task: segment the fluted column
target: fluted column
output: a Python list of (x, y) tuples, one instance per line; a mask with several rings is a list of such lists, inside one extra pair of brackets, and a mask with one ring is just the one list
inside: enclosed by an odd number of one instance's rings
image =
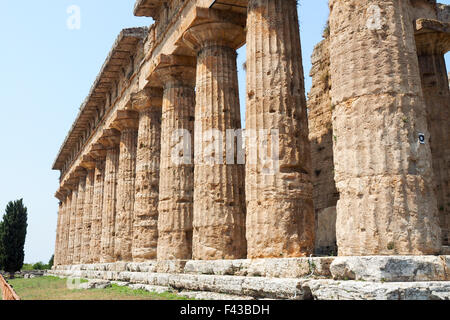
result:
[(173, 65), (159, 68), (156, 73), (163, 83), (164, 87), (162, 110), (161, 135), (161, 154), (160, 173), (158, 235), (157, 256), (158, 260), (188, 259), (192, 258), (192, 223), (193, 201), (193, 180), (194, 168), (192, 159), (193, 153), (192, 145), (194, 124), (195, 94), (194, 90), (195, 74), (194, 62), (189, 65)]
[(143, 261), (157, 258), (158, 226), (159, 175), (161, 144), (161, 122), (162, 90), (159, 88), (148, 88), (137, 93), (132, 96), (132, 105), (133, 109), (139, 112), (139, 122), (136, 163), (135, 198), (134, 209), (132, 253), (133, 261)]
[(119, 111), (118, 115), (113, 124), (115, 128), (121, 131), (119, 163), (118, 172), (116, 219), (114, 254), (116, 261), (132, 261), (133, 218), (135, 184), (135, 180), (137, 140), (138, 118), (137, 113), (132, 111)]
[(314, 215), (310, 169), (310, 152), (302, 60), (296, 0), (248, 0), (247, 36), (247, 95), (246, 128), (246, 186), (248, 258), (289, 257), (307, 256), (313, 253), (314, 245)]
[(332, 91), (335, 179), (340, 196), (337, 206), (337, 238), (339, 255), (424, 255), (437, 253), (440, 248), (440, 232), (437, 217), (436, 199), (433, 190), (432, 166), (425, 104), (423, 98), (409, 1), (397, 0), (364, 1), (360, 0), (330, 0), (331, 75)]
[(60, 207), (58, 223), (57, 232), (57, 240), (55, 249), (54, 264), (57, 265), (64, 265), (64, 258), (66, 253), (64, 248), (66, 239), (65, 241), (66, 226), (67, 222), (66, 221), (67, 212), (68, 196), (68, 190), (64, 189), (61, 193), (60, 203)]
[(116, 131), (108, 130), (108, 131), (100, 142), (106, 147), (105, 174), (103, 198), (102, 211), (102, 225), (101, 248), (101, 253), (100, 262), (105, 263), (110, 262), (114, 262), (115, 223), (116, 221), (116, 190), (118, 174), (119, 156), (119, 146), (120, 134)]
[(63, 222), (63, 229), (62, 240), (61, 253), (62, 251), (61, 258), (61, 264), (64, 265), (68, 265), (70, 264), (68, 259), (69, 247), (70, 222), (71, 210), (71, 206), (72, 192), (69, 188), (68, 193), (66, 199), (65, 208), (65, 212)]
[(435, 186), (436, 186), (437, 205), (442, 233), (442, 244), (446, 245), (450, 245), (450, 145), (449, 141), (450, 133), (450, 95), (446, 64), (444, 55), (447, 51), (450, 43), (450, 32), (441, 32), (429, 30), (426, 25), (434, 21), (419, 20), (415, 25), (419, 30), (415, 37), (417, 47), (421, 77), (422, 88), (427, 110), (427, 121), (430, 134), (430, 143)]
[(76, 216), (75, 221), (76, 225), (75, 228), (74, 247), (73, 260), (73, 264), (81, 264), (81, 252), (82, 240), (83, 226), (84, 204), (86, 188), (86, 183), (87, 173), (86, 171), (82, 171), (79, 178), (78, 191), (76, 209)]
[(67, 264), (70, 265), (74, 264), (74, 250), (76, 230), (76, 217), (77, 209), (78, 187), (78, 183), (73, 186), (71, 202), (70, 215), (70, 226), (68, 238)]
[[(196, 96), (194, 141), (195, 149), (193, 235), (193, 259), (202, 260), (227, 259), (238, 259), (246, 257), (245, 223), (244, 162), (237, 164), (235, 145), (235, 134), (241, 135), (236, 130), (241, 128), (240, 110), (236, 60), (237, 56), (236, 49), (246, 41), (244, 27), (229, 23), (208, 23), (190, 28), (184, 35), (184, 41), (197, 52)], [(227, 153), (231, 150), (232, 154)]]
[(90, 250), (91, 229), (92, 225), (93, 204), (94, 190), (94, 182), (95, 174), (94, 170), (95, 166), (95, 162), (91, 159), (81, 164), (86, 168), (87, 172), (85, 194), (83, 209), (83, 215), (82, 222), (83, 226), (82, 231), (81, 243), (80, 262), (83, 264), (87, 264), (91, 263)]
[(90, 238), (90, 250), (89, 254), (91, 263), (99, 263), (101, 255), (101, 247), (102, 225), (102, 219), (103, 197), (104, 190), (105, 172), (105, 167), (106, 149), (99, 149), (94, 155), (96, 159), (95, 167), (94, 172), (94, 187), (92, 209), (91, 235)]
[(62, 221), (64, 213), (64, 205), (62, 200), (60, 200), (59, 205), (57, 220), (56, 233), (55, 243), (54, 256), (54, 265), (60, 265), (60, 247), (61, 233)]

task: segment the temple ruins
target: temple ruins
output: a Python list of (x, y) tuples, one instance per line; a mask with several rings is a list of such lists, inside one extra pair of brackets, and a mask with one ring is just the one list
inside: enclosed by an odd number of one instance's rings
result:
[[(450, 50), (450, 7), (431, 0), (329, 0), (330, 16), (321, 41), (312, 55), (312, 87), (306, 99), (296, 0), (137, 0), (133, 14), (155, 20), (150, 27), (124, 29), (117, 38), (52, 167), (62, 173), (56, 195), (59, 205), (53, 274), (110, 280), (195, 292), (211, 292), (223, 297), (275, 298), (286, 299), (332, 298), (344, 291), (360, 292), (362, 284), (347, 282), (345, 289), (335, 279), (372, 281), (383, 293), (395, 288), (406, 300), (411, 291), (450, 297), (450, 90), (444, 55)], [(236, 50), (247, 44), (245, 130), (241, 126)], [(409, 265), (400, 276), (385, 266), (399, 263)], [(369, 264), (381, 273), (360, 271)], [(367, 299), (380, 297), (366, 292)], [(426, 283), (440, 281), (436, 288)]]

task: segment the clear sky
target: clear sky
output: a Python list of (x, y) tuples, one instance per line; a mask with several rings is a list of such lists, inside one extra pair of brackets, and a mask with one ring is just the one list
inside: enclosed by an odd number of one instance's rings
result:
[[(87, 95), (116, 37), (122, 28), (150, 25), (152, 19), (133, 17), (134, 0), (113, 1), (109, 0), (60, 0), (26, 1), (0, 0), (0, 31), (2, 46), (0, 53), (0, 109), (1, 113), (0, 138), (1, 147), (0, 168), (0, 215), (4, 210), (8, 201), (23, 198), (29, 213), (29, 224), (25, 250), (25, 262), (48, 261), (53, 252), (57, 217), (58, 200), (53, 197), (58, 187), (59, 172), (50, 170), (59, 149), (78, 112), (79, 107)], [(310, 58), (314, 45), (319, 42), (328, 14), (327, 0), (300, 0), (299, 8), (305, 73), (307, 92), (312, 84), (309, 76)], [(67, 20), (71, 15), (66, 10), (73, 4), (81, 9), (81, 20), (80, 29), (68, 29)], [(245, 47), (239, 50), (238, 65), (240, 69), (241, 105), (244, 111), (245, 75), (241, 67), (245, 59)], [(450, 5), (450, 0), (440, 1)], [(447, 65), (450, 60), (447, 55)]]

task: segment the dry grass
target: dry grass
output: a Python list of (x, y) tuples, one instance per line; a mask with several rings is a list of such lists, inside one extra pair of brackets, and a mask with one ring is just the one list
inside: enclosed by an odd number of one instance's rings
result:
[(20, 278), (7, 280), (22, 300), (185, 300), (187, 299), (168, 292), (162, 294), (152, 293), (143, 290), (133, 290), (127, 287), (122, 287), (115, 285), (109, 288), (105, 289), (79, 290), (71, 290), (67, 288), (66, 280), (55, 277), (46, 276), (48, 277), (39, 277), (31, 279), (24, 279)]

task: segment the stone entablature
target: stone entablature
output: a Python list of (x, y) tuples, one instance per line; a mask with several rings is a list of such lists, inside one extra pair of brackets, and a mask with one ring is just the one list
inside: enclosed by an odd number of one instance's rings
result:
[[(403, 7), (393, 0), (375, 1), (371, 6), (355, 0), (330, 1), (331, 14), (328, 37), (316, 48), (313, 64), (313, 88), (310, 95), (309, 129), (304, 83), (296, 0), (175, 0), (171, 1), (139, 0), (135, 6), (135, 15), (152, 17), (156, 22), (149, 28), (124, 29), (120, 34), (56, 159), (53, 168), (61, 171), (60, 186), (56, 195), (60, 202), (55, 253), (55, 265), (182, 259), (209, 260), (256, 258), (285, 258), (310, 256), (318, 246), (334, 250), (336, 240), (340, 255), (438, 254), (441, 250), (440, 230), (448, 234), (450, 222), (448, 211), (448, 152), (437, 152), (430, 137), (437, 134), (448, 140), (448, 134), (434, 131), (438, 123), (426, 115), (436, 97), (429, 91), (423, 90), (428, 63), (416, 62), (427, 55), (421, 49), (421, 38), (431, 41), (441, 57), (449, 48), (449, 24), (437, 17), (446, 17), (447, 7), (437, 7), (435, 1), (416, 0)], [(242, 141), (237, 83), (236, 50), (246, 43), (247, 47), (247, 103), (245, 148), (235, 146)], [(228, 135), (208, 137), (211, 130), (232, 131), (233, 152), (246, 154), (246, 161), (240, 163), (236, 154), (229, 157)], [(374, 42), (373, 50), (355, 50)], [(211, 165), (198, 159), (220, 159)], [(321, 236), (321, 223), (330, 235)], [(173, 135), (180, 132), (189, 132), (189, 137)], [(212, 140), (216, 144), (212, 152), (208, 147)], [(393, 66), (378, 67), (388, 60)], [(446, 121), (438, 127), (447, 130)]]
[(124, 29), (117, 38), (88, 96), (80, 108), (80, 111), (54, 162), (53, 169), (61, 171), (61, 181), (63, 181), (67, 172), (74, 167), (74, 163), (84, 152), (84, 148), (88, 142), (92, 141), (92, 136), (101, 129), (101, 126), (108, 114), (114, 109), (123, 93), (123, 91), (129, 87), (130, 83), (136, 76), (139, 72), (143, 54), (143, 50), (142, 46), (143, 40), (148, 34), (148, 28), (132, 28), (130, 29)]

